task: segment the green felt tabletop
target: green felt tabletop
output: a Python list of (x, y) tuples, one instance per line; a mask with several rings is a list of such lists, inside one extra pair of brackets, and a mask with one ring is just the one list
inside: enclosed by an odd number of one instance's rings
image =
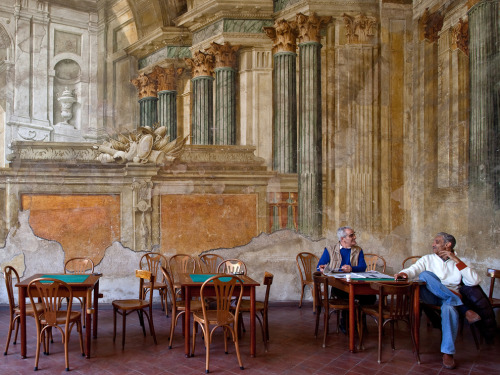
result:
[(44, 278), (50, 278), (59, 280), (68, 283), (82, 283), (86, 281), (89, 275), (85, 274), (71, 275), (73, 274), (61, 275), (55, 275), (47, 274), (42, 276)]
[(389, 277), (387, 278), (353, 278), (350, 280), (363, 281), (387, 281), (391, 280), (394, 281), (394, 279), (393, 277)]
[[(216, 274), (190, 274), (190, 277), (193, 282), (204, 282), (210, 278), (211, 277), (216, 276)], [(227, 277), (223, 277), (218, 280), (221, 280), (223, 282), (227, 282), (231, 280), (231, 278)]]

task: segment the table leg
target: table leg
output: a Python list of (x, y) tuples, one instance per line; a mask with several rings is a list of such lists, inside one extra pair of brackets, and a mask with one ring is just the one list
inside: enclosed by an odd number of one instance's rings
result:
[(99, 281), (96, 282), (94, 289), (94, 294), (93, 305), (94, 309), (93, 326), (93, 338), (96, 339), (97, 337), (98, 316), (98, 312), (99, 286)]
[(353, 283), (349, 283), (349, 348), (350, 352), (355, 352), (354, 342), (355, 324), (355, 308), (354, 299), (355, 295), (354, 291), (354, 287)]
[(255, 291), (255, 287), (251, 287), (250, 294), (251, 305), (250, 306), (250, 329), (251, 333), (250, 340), (250, 351), (251, 357), (255, 357), (256, 355), (256, 314)]
[(186, 286), (184, 294), (185, 298), (185, 309), (184, 324), (185, 330), (184, 328), (185, 340), (185, 355), (186, 357), (190, 357), (190, 308), (191, 292), (190, 288)]
[(414, 312), (413, 310), (414, 316), (414, 336), (417, 353), (419, 353), (419, 339), (420, 317), (420, 303), (419, 296), (420, 286), (416, 284), (414, 294)]
[(26, 334), (26, 288), (19, 287), (19, 301), (20, 317), (21, 335), (20, 339), (21, 343), (21, 357), (25, 359), (27, 355)]

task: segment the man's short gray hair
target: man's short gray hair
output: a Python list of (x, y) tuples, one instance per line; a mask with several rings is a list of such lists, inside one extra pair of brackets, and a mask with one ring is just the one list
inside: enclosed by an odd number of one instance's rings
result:
[(339, 228), (338, 227), (337, 234), (338, 240), (341, 241), (341, 239), (347, 236), (346, 229), (354, 230), (350, 227), (348, 226), (344, 226)]
[(451, 249), (455, 249), (454, 248), (456, 244), (456, 240), (454, 236), (445, 232), (440, 232), (438, 233), (437, 233), (436, 237), (441, 236), (443, 239), (445, 244), (447, 243), (451, 243)]

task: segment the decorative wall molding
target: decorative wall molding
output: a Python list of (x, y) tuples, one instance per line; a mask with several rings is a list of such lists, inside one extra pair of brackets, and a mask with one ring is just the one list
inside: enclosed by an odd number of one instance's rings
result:
[(452, 50), (458, 49), (468, 56), (469, 54), (469, 27), (468, 20), (463, 21), (460, 17), (458, 24), (452, 27)]
[(344, 22), (346, 39), (348, 44), (361, 44), (371, 42), (375, 36), (375, 32), (377, 24), (377, 19), (371, 16), (367, 16), (363, 14), (359, 14), (354, 16), (344, 13), (342, 17), (343, 17)]

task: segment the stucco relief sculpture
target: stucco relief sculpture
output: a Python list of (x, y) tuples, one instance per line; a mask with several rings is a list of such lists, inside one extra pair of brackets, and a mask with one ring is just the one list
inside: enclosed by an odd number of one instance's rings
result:
[(193, 53), (193, 58), (185, 58), (186, 63), (192, 70), (192, 77), (194, 78), (200, 76), (212, 76), (214, 67), (214, 56), (209, 53), (205, 53), (201, 51)]
[(296, 16), (296, 21), (298, 29), (298, 38), (301, 43), (306, 42), (321, 42), (321, 29), (331, 21), (332, 17), (318, 17), (314, 12), (311, 16), (307, 16), (299, 12)]
[(161, 165), (172, 162), (182, 154), (184, 146), (189, 136), (170, 141), (170, 137), (166, 134), (166, 126), (161, 126), (154, 129), (147, 127), (141, 127), (134, 131), (128, 134), (119, 134), (115, 139), (111, 138), (101, 145), (94, 146), (100, 153), (96, 159), (104, 163), (109, 163), (113, 162), (120, 163), (126, 163), (130, 162), (143, 164), (150, 163)]
[(375, 31), (377, 22), (375, 17), (368, 16), (360, 14), (353, 16), (347, 14), (343, 14), (344, 24), (346, 32), (347, 43), (351, 44), (360, 43), (365, 43), (370, 42), (375, 35)]
[(155, 66), (151, 75), (152, 78), (156, 80), (157, 84), (157, 92), (164, 91), (172, 91), (176, 90), (176, 85), (177, 77), (183, 74), (184, 68), (175, 68), (173, 65), (166, 68), (163, 68), (159, 66)]
[(60, 124), (69, 125), (69, 120), (73, 117), (72, 108), (73, 104), (77, 101), (75, 97), (73, 92), (66, 87), (65, 88), (65, 89), (62, 93), (57, 99), (61, 106), (61, 115), (64, 121)]
[(141, 73), (137, 78), (130, 81), (136, 87), (138, 91), (138, 95), (140, 99), (147, 97), (157, 97), (157, 82), (155, 78), (150, 74)]
[(459, 23), (452, 28), (452, 48), (460, 50), (468, 56), (469, 56), (469, 34), (468, 21), (463, 21), (460, 17)]
[(273, 47), (274, 53), (281, 52), (291, 52), (296, 53), (297, 45), (296, 40), (298, 33), (297, 23), (293, 20), (292, 22), (283, 19), (275, 21), (274, 27), (263, 27), (266, 34), (273, 42)]
[(228, 67), (235, 68), (237, 59), (237, 52), (241, 46), (232, 46), (229, 42), (225, 42), (223, 45), (213, 42), (212, 41), (211, 46), (207, 51), (214, 56), (215, 60), (215, 68)]

